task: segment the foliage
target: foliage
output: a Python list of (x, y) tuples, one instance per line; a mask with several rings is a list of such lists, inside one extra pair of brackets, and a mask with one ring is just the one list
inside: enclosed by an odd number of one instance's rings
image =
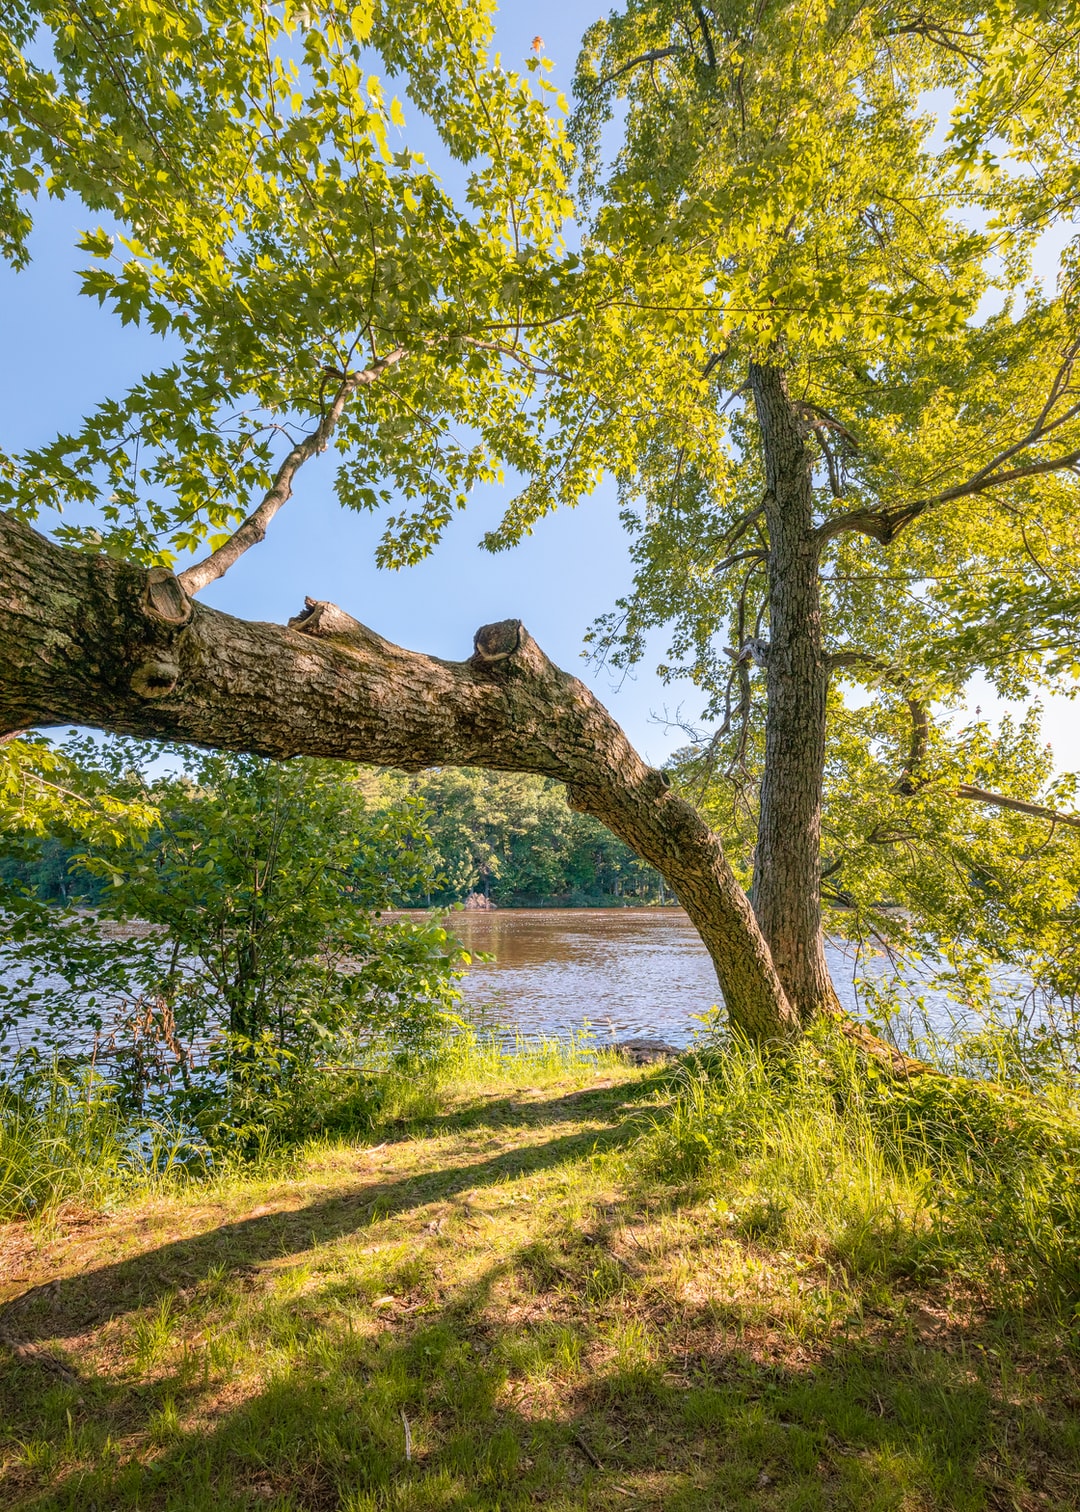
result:
[(436, 883), (423, 891), (414, 888), (409, 896), (413, 902), (456, 901), (477, 890), (499, 904), (556, 898), (574, 902), (617, 899), (651, 902), (662, 896), (658, 876), (627, 847), (590, 816), (570, 810), (562, 785), (541, 777), (444, 768), (409, 777), (385, 773), (370, 783), (372, 804), (399, 803), (405, 795), (418, 802), (432, 846), (431, 863)]
[[(163, 1104), (219, 1134), (265, 1123), (282, 1133), (319, 1125), (347, 1097), (362, 1116), (371, 1092), (358, 1060), (381, 1044), (414, 1055), (435, 1035), (455, 1002), (452, 946), (441, 928), (381, 918), (381, 911), (428, 875), (426, 840), (414, 806), (404, 804), (368, 815), (358, 781), (331, 763), (169, 752), (115, 741), (96, 755), (86, 742), (67, 750), (124, 800), (152, 803), (159, 819), (144, 843), (86, 847), (79, 863), (109, 880), (95, 913), (55, 910), (31, 895), (9, 900), (11, 930), (2, 958), (10, 970), (3, 990), (5, 1037), (30, 1034), (39, 1053), (78, 1053), (109, 1064), (125, 1105)], [(152, 770), (164, 756), (184, 765), (170, 774)]]
[[(1069, 64), (1080, 18), (1071, 3), (1026, 10), (878, 5), (704, 5), (689, 13), (665, 0), (634, 0), (591, 28), (579, 65), (575, 126), (595, 207), (591, 237), (620, 260), (638, 310), (663, 311), (670, 361), (682, 363), (679, 424), (657, 418), (619, 478), (637, 566), (633, 591), (593, 629), (597, 652), (625, 665), (641, 657), (650, 629), (668, 627), (667, 675), (689, 674), (703, 691), (703, 726), (682, 766), (686, 790), (706, 806), (749, 884), (765, 755), (769, 669), (793, 677), (795, 662), (769, 661), (774, 596), (782, 591), (766, 505), (771, 483), (747, 375), (752, 361), (780, 368), (811, 459), (814, 519), (802, 549), (817, 563), (823, 659), (832, 676), (821, 872), (833, 926), (873, 945), (947, 958), (943, 975), (962, 999), (985, 1006), (1004, 969), (1033, 983), (1032, 1011), (1076, 1011), (1075, 913), (1080, 867), (1074, 830), (972, 801), (965, 785), (1069, 812), (1075, 781), (1054, 776), (1033, 722), (998, 732), (943, 720), (977, 671), (1014, 699), (1039, 686), (1076, 692), (1074, 611), (1080, 584), (1075, 465), (1080, 449), (1075, 241), (1064, 254), (1056, 290), (1031, 276), (1036, 241), (1051, 226), (1073, 235), (1080, 125)], [(602, 162), (603, 127), (617, 115), (623, 127), (613, 162)], [(622, 319), (609, 312), (598, 340), (626, 340)], [(816, 602), (790, 635), (818, 635)], [(649, 316), (633, 316), (637, 341), (649, 340)]]
[(54, 838), (26, 840), (6, 835), (4, 839), (7, 855), (0, 855), (0, 888), (28, 890), (47, 902), (65, 902), (77, 898), (84, 904), (96, 905), (106, 884), (104, 879), (83, 871), (79, 866), (77, 858), (82, 849)]
[[(358, 779), (373, 815), (412, 803), (427, 837), (427, 873), (412, 880), (399, 878), (398, 902), (412, 906), (453, 903), (478, 890), (502, 905), (551, 899), (574, 903), (617, 899), (651, 903), (662, 897), (659, 877), (626, 846), (590, 816), (570, 810), (562, 786), (546, 778), (445, 767), (412, 776), (386, 771), (364, 771)], [(85, 869), (77, 859), (82, 852), (76, 836), (53, 816), (48, 837), (5, 835), (6, 856), (0, 854), (0, 879), (30, 887), (39, 897), (53, 902), (75, 896), (96, 904), (108, 880)], [(61, 753), (42, 744), (50, 759)]]
[[(958, 797), (964, 786), (1067, 812), (1075, 805), (1076, 776), (1054, 771), (1052, 752), (1040, 737), (1040, 710), (1035, 704), (1019, 724), (1006, 715), (995, 730), (985, 719), (929, 721), (917, 771), (911, 772), (912, 712), (902, 693), (886, 686), (875, 701), (851, 706), (836, 692), (831, 696), (822, 829), (822, 885), (828, 929), (856, 945), (865, 958), (858, 972), (866, 1008), (879, 1018), (910, 1012), (922, 994), (948, 994), (965, 1023), (1009, 1018), (1026, 1043), (1022, 1063), (1030, 1070), (1038, 1058), (1035, 1040), (1061, 1070), (1077, 1065), (1080, 976), (1076, 925), (1080, 883), (1080, 831), (1071, 825)], [(764, 734), (758, 709), (746, 725), (686, 748), (673, 761), (673, 775), (724, 836), (734, 864), (749, 884)], [(893, 982), (891, 998), (880, 978), (879, 958), (885, 956)]]
[[(1072, 474), (1040, 470), (1078, 448), (1072, 283), (1050, 298), (1029, 277), (1034, 239), (1073, 202), (1042, 193), (1041, 172), (1019, 176), (987, 136), (983, 69), (991, 55), (998, 84), (993, 130), (1006, 137), (1023, 117), (1031, 161), (1071, 174), (1080, 128), (1062, 62), (1076, 17), (1068, 4), (1025, 18), (932, 7), (916, 25), (899, 8), (785, 5), (701, 7), (698, 28), (684, 24), (677, 6), (647, 1), (591, 29), (579, 67), (577, 136), (594, 164), (600, 124), (620, 101), (627, 118), (623, 146), (602, 185), (593, 234), (603, 245), (620, 246), (640, 304), (667, 310), (667, 338), (683, 367), (681, 424), (654, 431), (621, 481), (638, 564), (635, 592), (597, 627), (596, 643), (617, 661), (639, 657), (650, 625), (671, 626), (670, 671), (688, 671), (707, 692), (709, 716), (741, 722), (762, 693), (760, 668), (731, 660), (768, 625), (768, 597), (760, 504), (765, 481), (756, 422), (746, 398), (746, 367), (752, 356), (781, 364), (812, 445), (820, 521), (892, 509), (899, 524), (884, 541), (863, 533), (855, 520), (822, 543), (821, 583), (827, 646), (864, 658), (846, 671), (879, 693), (883, 666), (927, 700), (955, 693), (982, 666), (1007, 694), (1068, 668), (1052, 651), (1078, 584)], [(953, 500), (946, 496), (1000, 457), (1041, 469)], [(951, 137), (939, 146), (925, 101), (932, 90), (949, 90), (955, 106)], [(1036, 52), (1046, 59), (1046, 92), (1007, 91), (1002, 81), (1010, 66), (1020, 78)], [(998, 617), (1014, 597), (1027, 605), (1026, 635)]]
[(63, 750), (41, 735), (22, 732), (0, 740), (0, 829), (9, 855), (21, 848), (24, 855), (34, 856), (34, 841), (63, 839), (107, 846), (144, 836), (156, 817), (154, 809), (144, 796), (122, 797), (108, 788), (104, 774), (80, 762), (76, 753)]
[[(873, 712), (833, 711), (827, 868), (866, 926), (887, 937), (884, 905), (901, 899), (924, 946), (956, 939), (966, 982), (988, 969), (982, 943), (1008, 912), (1000, 958), (1030, 961), (1062, 1000), (1076, 976), (1068, 950), (1051, 944), (1075, 875), (1062, 836), (1052, 838), (1053, 887), (1037, 887), (1032, 823), (958, 805), (946, 775), (988, 764), (938, 727), (928, 775), (902, 793), (884, 793), (905, 699), (948, 704), (981, 668), (1005, 694), (1074, 682), (1071, 622), (1080, 587), (1072, 464), (1080, 454), (1074, 247), (1066, 250), (1056, 290), (1036, 286), (1030, 262), (1040, 235), (1066, 227), (1076, 207), (1080, 128), (1071, 64), (1079, 21), (1073, 0), (1030, 7), (834, 3), (636, 0), (589, 30), (578, 69), (572, 134), (592, 215), (572, 253), (563, 240), (572, 204), (567, 138), (539, 54), (517, 75), (493, 56), (490, 0), (459, 0), (445, 8), (226, 1), (166, 8), (130, 0), (90, 23), (68, 3), (22, 0), (0, 44), (0, 247), (21, 266), (37, 195), (71, 196), (86, 208), (84, 292), (166, 340), (163, 364), (121, 397), (106, 397), (74, 432), (0, 460), (0, 505), (51, 522), (61, 539), (144, 563), (172, 563), (225, 541), (302, 431), (310, 442), (336, 410), (337, 494), (347, 508), (393, 509), (379, 559), (397, 565), (426, 553), (471, 488), (512, 472), (527, 480), (487, 545), (511, 546), (556, 504), (574, 504), (607, 473), (618, 480), (638, 568), (633, 593), (596, 629), (597, 650), (620, 662), (641, 656), (651, 626), (670, 628), (669, 670), (693, 675), (718, 734), (726, 792), (711, 803), (750, 849), (770, 600), (760, 440), (745, 384), (752, 359), (781, 364), (813, 455), (825, 652), (868, 687)], [(519, 862), (475, 832), (468, 840), (475, 880)], [(1055, 796), (1025, 756), (1006, 775), (1025, 796)], [(940, 133), (930, 107), (945, 100), (952, 120)], [(603, 162), (616, 117), (620, 135), (612, 163)], [(1014, 852), (1033, 864), (1007, 878)]]
[(118, 316), (167, 338), (167, 360), (124, 395), (103, 401), (75, 432), (15, 456), (0, 480), (0, 503), (23, 514), (83, 505), (83, 519), (58, 526), (59, 538), (148, 562), (169, 563), (205, 542), (218, 546), (273, 475), (272, 449), (292, 427), (320, 421), (335, 394), (351, 399), (337, 429), (338, 495), (347, 508), (375, 510), (395, 496), (409, 507), (392, 520), (383, 556), (398, 563), (423, 554), (476, 483), (498, 479), (505, 464), (544, 477), (546, 490), (573, 499), (583, 478), (565, 446), (541, 446), (520, 412), (543, 386), (514, 333), (551, 314), (565, 262), (559, 227), (570, 209), (558, 99), (538, 55), (516, 74), (490, 53), (493, 26), (490, 0), (456, 0), (449, 6), (228, 1), (165, 8), (130, 0), (87, 23), (76, 6), (44, 0), (26, 5), (0, 42), (0, 182), (1, 248), (18, 266), (26, 261), (34, 200), (42, 193), (74, 196), (96, 217), (81, 238), (83, 290)]

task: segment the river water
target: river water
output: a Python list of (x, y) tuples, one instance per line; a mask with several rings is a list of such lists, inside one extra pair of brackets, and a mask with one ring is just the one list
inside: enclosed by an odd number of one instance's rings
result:
[[(719, 1001), (719, 991), (712, 963), (694, 927), (682, 909), (655, 907), (595, 909), (519, 909), (449, 912), (445, 927), (473, 954), (491, 957), (470, 965), (461, 987), (471, 1016), (528, 1038), (564, 1035), (590, 1025), (598, 1040), (655, 1037), (680, 1047), (689, 1043), (703, 1014)], [(853, 984), (854, 948), (832, 941), (827, 948), (834, 983), (843, 1004), (858, 1017), (859, 1005)], [(929, 992), (926, 1005), (935, 1030), (945, 1032), (955, 1015), (941, 993)], [(12, 1046), (36, 1042), (39, 1025), (31, 1015), (21, 1025)], [(888, 975), (884, 957), (862, 957), (860, 976)], [(46, 993), (51, 983), (44, 975), (35, 985)]]
[[(484, 952), (495, 959), (472, 965), (462, 986), (470, 1009), (529, 1036), (563, 1034), (589, 1021), (599, 1038), (657, 1037), (682, 1047), (698, 1026), (694, 1016), (706, 1013), (718, 1000), (718, 987), (712, 963), (692, 923), (680, 908), (518, 909), (451, 913), (445, 925), (472, 952)], [(830, 964), (838, 993), (845, 1005), (856, 1012), (851, 948), (833, 944), (829, 946)]]

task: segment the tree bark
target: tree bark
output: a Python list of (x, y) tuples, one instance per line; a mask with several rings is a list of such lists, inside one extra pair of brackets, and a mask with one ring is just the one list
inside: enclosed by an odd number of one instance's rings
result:
[(817, 541), (814, 533), (811, 454), (788, 396), (782, 370), (753, 363), (749, 372), (765, 460), (766, 486), (764, 509), (769, 541), (767, 559), (770, 635), (765, 664), (767, 697), (766, 742), (752, 895), (754, 910), (787, 996), (805, 1023), (821, 1012), (838, 1012), (839, 1005), (825, 958), (821, 918), (820, 851), (828, 666), (822, 643)]
[(174, 576), (59, 546), (0, 512), (0, 732), (74, 722), (113, 732), (286, 758), (304, 754), (414, 769), (450, 763), (537, 773), (565, 782), (572, 807), (594, 815), (658, 871), (686, 909), (712, 957), (731, 1022), (755, 1040), (789, 1038), (799, 1027), (751, 908), (717, 839), (694, 808), (671, 792), (664, 774), (645, 765), (611, 717), (583, 684), (551, 664), (517, 620), (481, 628), (470, 661), (457, 663), (409, 652), (386, 641), (332, 605), (312, 601), (287, 627), (242, 621), (192, 601)]

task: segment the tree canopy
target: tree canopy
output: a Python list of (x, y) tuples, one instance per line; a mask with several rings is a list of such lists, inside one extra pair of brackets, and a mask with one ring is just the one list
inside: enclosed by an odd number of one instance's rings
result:
[[(909, 841), (874, 841), (897, 804), (949, 816), (958, 802), (1070, 831), (1069, 791), (1005, 738), (988, 788), (984, 762), (946, 758), (932, 714), (982, 668), (1008, 694), (1076, 674), (1070, 616), (1080, 593), (1073, 510), (1080, 437), (1073, 249), (1053, 290), (1031, 278), (1031, 255), (1044, 231), (1068, 224), (1080, 186), (1074, 67), (1080, 17), (1070, 0), (976, 8), (959, 3), (635, 3), (591, 28), (584, 40), (569, 131), (539, 55), (515, 74), (494, 54), (492, 5), (178, 4), (24, 4), (4, 32), (0, 102), (0, 247), (21, 266), (37, 195), (76, 195), (86, 208), (84, 292), (163, 337), (163, 362), (126, 393), (106, 397), (74, 433), (0, 458), (12, 668), (5, 727), (89, 716), (112, 728), (287, 756), (300, 751), (416, 766), (465, 762), (551, 777), (665, 875), (709, 942), (735, 1019), (774, 1031), (836, 1005), (821, 953), (821, 885), (882, 900)], [(425, 554), (474, 486), (512, 475), (522, 483), (487, 545), (510, 547), (548, 511), (617, 479), (639, 569), (632, 594), (596, 630), (602, 653), (632, 662), (650, 625), (672, 626), (671, 668), (687, 667), (704, 690), (713, 768), (729, 783), (723, 825), (737, 866), (753, 845), (752, 909), (723, 850), (660, 773), (650, 773), (585, 689), (551, 668), (519, 625), (486, 626), (467, 665), (407, 656), (332, 607), (314, 602), (282, 632), (226, 621), (192, 601), (263, 538), (310, 457), (337, 450), (336, 494), (346, 507), (387, 511), (380, 561), (397, 566)], [(852, 720), (836, 694), (840, 678), (863, 684), (876, 713)], [(821, 813), (828, 792), (888, 795), (879, 802)], [(45, 522), (64, 558), (21, 527)]]
[[(595, 628), (596, 645), (618, 663), (639, 658), (649, 628), (671, 626), (670, 670), (691, 673), (707, 699), (694, 779), (721, 784), (709, 808), (736, 852), (757, 849), (752, 893), (767, 936), (792, 914), (792, 891), (827, 881), (826, 901), (864, 908), (876, 931), (896, 941), (904, 912), (871, 907), (903, 898), (937, 950), (977, 936), (985, 950), (1017, 937), (987, 897), (1035, 888), (1048, 928), (1029, 931), (1058, 963), (1077, 890), (1072, 782), (1035, 753), (1035, 732), (948, 736), (931, 711), (958, 703), (973, 672), (983, 671), (1006, 696), (1076, 688), (1076, 634), (1067, 622), (1080, 584), (1075, 512), (1080, 436), (1074, 246), (1067, 248), (1055, 288), (1033, 277), (1032, 256), (1046, 230), (1069, 226), (1076, 205), (1077, 124), (1073, 87), (1077, 17), (1069, 7), (908, 7), (901, 5), (705, 6), (637, 4), (591, 29), (578, 67), (576, 125), (598, 244), (620, 249), (636, 300), (683, 371), (676, 414), (654, 428), (620, 481), (638, 566), (633, 592)], [(612, 165), (604, 164), (602, 127), (618, 109), (623, 139)], [(803, 960), (821, 931), (811, 907), (790, 955)], [(830, 680), (857, 684), (870, 709), (847, 710)], [(821, 983), (803, 982), (794, 995), (820, 1001)], [(1002, 801), (1029, 818), (1004, 821)], [(809, 792), (801, 820), (794, 794)]]

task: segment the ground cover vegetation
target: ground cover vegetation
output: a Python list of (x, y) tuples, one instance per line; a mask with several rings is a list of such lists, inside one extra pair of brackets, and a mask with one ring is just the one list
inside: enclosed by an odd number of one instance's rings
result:
[[(16, 6), (4, 38), (3, 246), (16, 267), (25, 261), (36, 194), (80, 196), (87, 210), (85, 289), (119, 316), (163, 335), (175, 357), (51, 444), (6, 453), (3, 487), (5, 728), (71, 720), (273, 755), (334, 756), (412, 768), (465, 764), (526, 771), (567, 784), (571, 805), (606, 824), (662, 875), (703, 933), (732, 1018), (752, 1035), (790, 1034), (836, 1003), (822, 948), (821, 872), (846, 896), (860, 894), (859, 871), (904, 872), (914, 841), (1007, 813), (1054, 826), (1053, 848), (1075, 820), (1068, 793), (1030, 762), (998, 767), (996, 789), (931, 715), (980, 668), (1011, 692), (1072, 673), (1076, 562), (1071, 516), (1079, 431), (1071, 251), (1056, 289), (1032, 283), (1029, 260), (1039, 237), (1068, 223), (1076, 191), (1073, 6), (851, 5), (633, 5), (589, 32), (578, 73), (570, 143), (539, 52), (516, 74), (491, 54), (491, 12), (481, 3), (419, 16), (412, 7), (147, 7), (136, 1), (101, 18), (63, 4)], [(312, 600), (287, 628), (250, 627), (199, 605), (199, 591), (249, 558), (313, 457), (333, 445), (346, 507), (391, 509), (380, 560), (404, 565), (430, 549), (470, 488), (512, 473), (524, 483), (488, 544), (498, 550), (611, 475), (619, 481), (642, 567), (634, 594), (598, 636), (607, 653), (632, 659), (650, 622), (674, 624), (673, 664), (688, 661), (705, 688), (721, 770), (733, 774), (737, 820), (756, 832), (749, 899), (715, 830), (634, 753), (595, 699), (553, 667), (516, 621), (483, 628), (469, 663), (448, 664), (393, 648), (333, 606)], [(856, 791), (872, 782), (857, 828), (820, 837), (826, 765)], [(840, 676), (868, 682), (873, 715), (845, 723), (836, 692)], [(410, 111), (434, 157), (409, 146)]]
[(210, 1509), (621, 1507), (1071, 1509), (1080, 1483), (1075, 1335), (1077, 1143), (1075, 1122), (1004, 1094), (996, 1107), (958, 1082), (867, 1080), (850, 1049), (807, 1042), (783, 1056), (738, 1045), (687, 1066), (633, 1070), (562, 1046), (513, 1057), (474, 1039), (425, 1079), (398, 1077), (367, 1140), (324, 1139), (258, 1168), (231, 1169), (198, 1186), (177, 1176), (100, 1206), (74, 1197), (37, 1223), (3, 1227), (0, 1472), (6, 1506)]

